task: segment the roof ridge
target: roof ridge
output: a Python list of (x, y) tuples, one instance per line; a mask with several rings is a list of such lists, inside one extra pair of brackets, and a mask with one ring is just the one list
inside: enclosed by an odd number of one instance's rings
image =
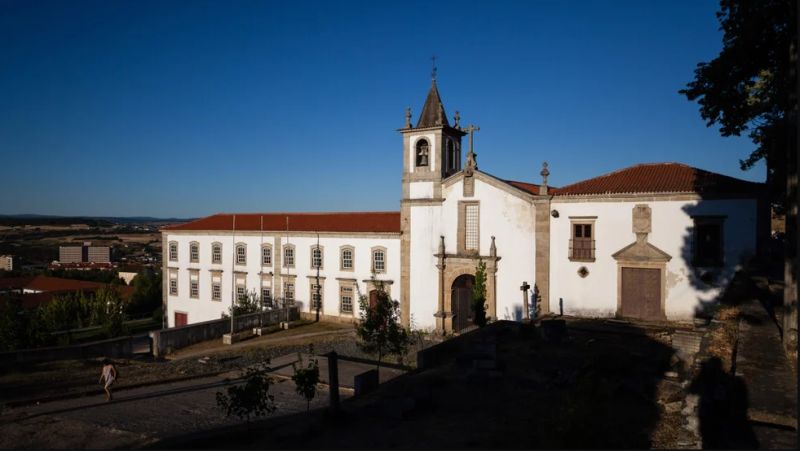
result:
[[(231, 213), (223, 212), (215, 213), (209, 216), (236, 215), (323, 215), (346, 214), (386, 214), (401, 213), (397, 210), (392, 211), (346, 211), (324, 212), (243, 212), (229, 212)], [(204, 218), (197, 218), (202, 219)]]

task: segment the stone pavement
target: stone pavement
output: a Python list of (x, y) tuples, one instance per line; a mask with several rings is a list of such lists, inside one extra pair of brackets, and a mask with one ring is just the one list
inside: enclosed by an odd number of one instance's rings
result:
[(783, 350), (778, 327), (762, 304), (756, 298), (740, 306), (742, 317), (739, 324), (739, 337), (736, 355), (736, 375), (743, 379), (747, 387), (749, 404), (748, 411), (748, 418), (761, 448), (795, 448), (797, 441), (797, 376), (793, 373), (786, 355)]
[[(0, 417), (0, 448), (96, 448), (141, 447), (167, 437), (192, 433), (240, 423), (237, 418), (225, 418), (216, 405), (215, 394), (236, 381), (238, 373), (230, 372), (217, 376), (117, 391), (112, 402), (105, 402), (104, 396), (83, 397), (6, 410)], [(282, 416), (306, 411), (306, 401), (295, 393), (294, 386), (289, 378), (293, 373), (291, 363), (296, 360), (296, 354), (274, 359), (271, 366), (277, 376), (270, 390), (278, 409), (272, 416)], [(353, 375), (375, 367), (366, 364), (339, 360), (339, 367), (342, 399), (350, 398)], [(324, 385), (311, 405), (311, 409), (328, 406), (328, 387)], [(322, 381), (327, 381), (327, 358), (319, 357)], [(381, 368), (382, 379), (392, 378), (402, 371)]]

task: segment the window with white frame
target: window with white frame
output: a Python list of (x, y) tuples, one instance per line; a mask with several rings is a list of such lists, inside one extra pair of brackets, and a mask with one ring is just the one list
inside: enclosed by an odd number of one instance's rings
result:
[(169, 284), (169, 291), (170, 295), (177, 296), (178, 294), (178, 283), (177, 279), (170, 279)]
[(354, 262), (353, 259), (353, 249), (348, 247), (342, 249), (341, 254), (341, 270), (352, 270)]
[(193, 298), (198, 298), (199, 296), (199, 282), (196, 280), (191, 280), (190, 283), (190, 297)]
[(272, 264), (272, 255), (271, 250), (272, 250), (270, 246), (263, 246), (262, 249), (262, 266), (271, 266)]
[(310, 294), (310, 299), (312, 300), (311, 304), (311, 308), (314, 310), (321, 308), (322, 292), (322, 286), (312, 283), (310, 286), (311, 293)]
[(372, 268), (373, 272), (378, 273), (385, 272), (386, 268), (386, 253), (384, 249), (374, 249), (372, 252)]
[(323, 261), (322, 253), (322, 249), (318, 246), (314, 246), (311, 250), (311, 269), (321, 269)]
[(236, 247), (236, 264), (241, 265), (247, 264), (246, 263), (246, 245), (242, 243), (243, 244), (237, 244)]
[(222, 245), (219, 243), (213, 243), (212, 246), (212, 263), (221, 263), (222, 259)]
[(221, 284), (217, 282), (213, 282), (215, 283), (212, 283), (212, 300), (216, 301), (220, 301), (221, 299)]
[(284, 296), (286, 303), (290, 304), (294, 302), (294, 283), (290, 282), (285, 282), (284, 285)]
[(469, 251), (478, 251), (479, 247), (479, 204), (465, 204), (465, 249)]
[(292, 267), (295, 265), (295, 261), (294, 246), (286, 245), (284, 248), (284, 252), (283, 267)]
[(264, 306), (268, 308), (272, 308), (272, 303), (271, 288), (269, 287), (262, 287), (262, 302)]
[(237, 300), (241, 301), (242, 300), (246, 299), (247, 296), (246, 289), (245, 285), (239, 283), (236, 287), (236, 292)]
[(346, 313), (353, 313), (353, 286), (342, 286), (340, 289), (340, 304), (341, 312)]
[(177, 261), (178, 259), (178, 246), (177, 242), (170, 242), (169, 245), (169, 260), (172, 261)]
[(194, 242), (190, 243), (190, 261), (193, 262), (198, 262), (199, 260), (199, 245), (197, 242)]

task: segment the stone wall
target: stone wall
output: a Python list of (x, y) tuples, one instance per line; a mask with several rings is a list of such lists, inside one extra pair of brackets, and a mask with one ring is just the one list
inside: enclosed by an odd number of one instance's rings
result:
[(27, 349), (0, 353), (0, 365), (25, 362), (34, 362), (103, 357), (116, 358), (133, 356), (133, 344), (136, 337), (128, 336), (82, 344), (34, 349)]

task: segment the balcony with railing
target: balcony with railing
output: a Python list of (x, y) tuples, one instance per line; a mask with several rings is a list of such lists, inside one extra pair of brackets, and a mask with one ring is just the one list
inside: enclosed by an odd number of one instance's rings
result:
[(569, 259), (572, 261), (578, 261), (591, 262), (595, 261), (595, 240), (590, 238), (574, 238), (570, 240), (569, 247)]

